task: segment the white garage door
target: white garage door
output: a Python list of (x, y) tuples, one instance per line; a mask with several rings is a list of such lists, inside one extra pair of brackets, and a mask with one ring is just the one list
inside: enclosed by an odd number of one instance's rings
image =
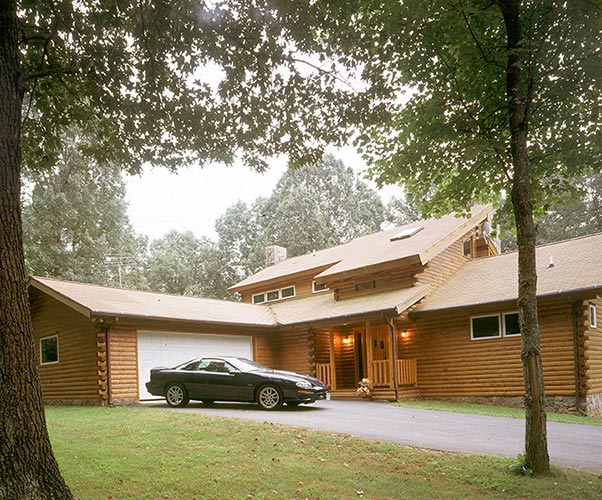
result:
[(246, 336), (217, 335), (205, 334), (191, 334), (160, 332), (138, 331), (138, 365), (140, 400), (150, 399), (154, 397), (147, 392), (145, 384), (150, 380), (150, 370), (157, 366), (173, 367), (195, 357), (210, 356), (237, 356), (253, 359), (252, 337)]

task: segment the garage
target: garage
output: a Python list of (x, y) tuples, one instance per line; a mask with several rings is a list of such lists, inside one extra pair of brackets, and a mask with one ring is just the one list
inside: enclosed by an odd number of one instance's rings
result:
[(203, 356), (235, 356), (253, 359), (253, 341), (251, 336), (245, 336), (177, 333), (173, 332), (138, 331), (138, 360), (139, 394), (140, 400), (157, 398), (147, 393), (145, 384), (150, 378), (150, 370), (154, 367), (163, 366), (172, 367), (190, 359)]

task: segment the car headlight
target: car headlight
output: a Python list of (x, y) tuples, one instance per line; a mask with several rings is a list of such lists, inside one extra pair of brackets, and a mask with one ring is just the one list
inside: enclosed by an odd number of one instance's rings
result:
[(310, 389), (312, 388), (312, 384), (306, 381), (298, 381), (297, 383), (296, 381), (296, 386), (303, 389)]

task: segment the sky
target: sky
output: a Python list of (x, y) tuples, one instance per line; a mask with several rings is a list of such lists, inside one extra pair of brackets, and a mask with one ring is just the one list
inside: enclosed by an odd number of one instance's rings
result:
[[(135, 231), (148, 236), (151, 240), (160, 238), (171, 229), (180, 231), (191, 230), (197, 237), (204, 236), (216, 240), (215, 225), (218, 218), (232, 205), (241, 200), (250, 205), (258, 196), (269, 196), (279, 179), (286, 170), (286, 161), (282, 159), (274, 159), (269, 162), (270, 168), (262, 175), (240, 164), (229, 167), (222, 164), (208, 165), (202, 168), (194, 166), (180, 169), (177, 173), (171, 173), (163, 168), (145, 168), (141, 176), (126, 176), (128, 211), (131, 223)], [(328, 150), (361, 175), (366, 166), (361, 158), (352, 147)], [(401, 187), (389, 186), (379, 191), (384, 202), (393, 197), (402, 195)], [(368, 182), (375, 189), (375, 184)]]

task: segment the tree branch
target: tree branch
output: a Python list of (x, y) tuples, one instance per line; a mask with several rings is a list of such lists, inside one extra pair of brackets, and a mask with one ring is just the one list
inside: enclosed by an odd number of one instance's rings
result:
[(49, 77), (53, 76), (71, 74), (75, 74), (75, 65), (73, 62), (69, 67), (65, 67), (49, 68), (37, 71), (22, 74), (19, 83), (20, 88), (23, 88), (24, 84), (31, 80), (37, 80), (41, 78)]

